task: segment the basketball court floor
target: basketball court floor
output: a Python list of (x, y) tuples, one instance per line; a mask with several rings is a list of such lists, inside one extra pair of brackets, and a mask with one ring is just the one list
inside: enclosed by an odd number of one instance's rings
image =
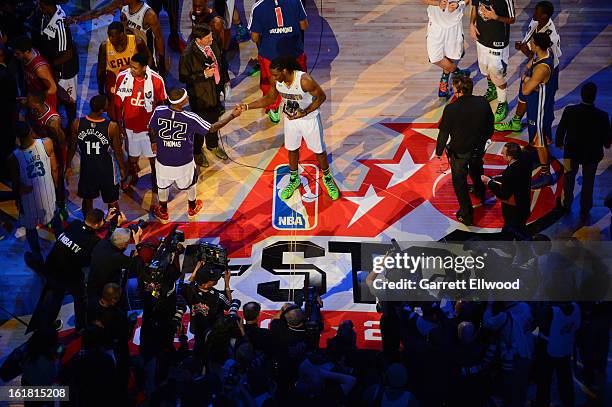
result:
[[(151, 240), (164, 235), (177, 222), (191, 244), (200, 239), (225, 246), (230, 254), (234, 296), (245, 302), (252, 300), (261, 302), (267, 319), (303, 287), (305, 277), (320, 290), (324, 302), (325, 336), (332, 335), (340, 320), (352, 318), (358, 332), (360, 347), (380, 348), (380, 333), (374, 303), (362, 303), (356, 292), (360, 276), (359, 243), (380, 243), (384, 249), (392, 237), (400, 241), (462, 240), (477, 233), (484, 239), (494, 239), (503, 222), (499, 202), (493, 200), (475, 209), (475, 227), (466, 227), (453, 218), (458, 206), (452, 189), (449, 164), (434, 157), (438, 121), (444, 106), (436, 97), (440, 70), (429, 63), (426, 51), (426, 9), (419, 2), (398, 0), (306, 0), (310, 26), (305, 36), (309, 72), (324, 88), (328, 100), (320, 107), (331, 167), (343, 196), (333, 203), (315, 180), (320, 177), (314, 156), (304, 150), (300, 160), (304, 187), (288, 203), (279, 199), (279, 192), (287, 181), (287, 152), (283, 147), (282, 123), (274, 126), (260, 110), (248, 111), (222, 130), (221, 141), (231, 160), (223, 163), (208, 153), (211, 166), (200, 172), (197, 195), (205, 207), (195, 220), (187, 220), (186, 193), (172, 192), (169, 205), (171, 224), (161, 225), (148, 213), (152, 202), (148, 163), (142, 162), (141, 180), (131, 192), (122, 194), (120, 204), (128, 219), (151, 221), (144, 235)], [(612, 3), (598, 0), (554, 0), (556, 25), (561, 37), (560, 87), (556, 101), (556, 125), (566, 104), (579, 103), (581, 84), (593, 80), (599, 88), (597, 107), (612, 112), (612, 25)], [(14, 238), (15, 227), (0, 242), (2, 261), (0, 305), (12, 314), (0, 313), (0, 359), (24, 339), (24, 327), (14, 316), (27, 322), (40, 294), (44, 280), (24, 265), (23, 254), (27, 249), (25, 238)], [(612, 154), (609, 150), (598, 168), (593, 209), (587, 222), (579, 221), (576, 206), (573, 215), (561, 218), (551, 213), (561, 192), (560, 183), (533, 192), (531, 223), (554, 238), (576, 237), (589, 240), (609, 240), (610, 213), (602, 203), (612, 184)], [(114, 19), (108, 16), (72, 28), (80, 51), (79, 109), (86, 114), (88, 100), (96, 93), (95, 66), (98, 47), (106, 35), (106, 26)], [(249, 59), (257, 54), (253, 42), (234, 45), (230, 54), (232, 90), (227, 107), (259, 97), (259, 76), (249, 77), (245, 72)], [(526, 145), (526, 129), (521, 133), (496, 133), (485, 157), (485, 174), (499, 174), (505, 166), (500, 155), (503, 144), (512, 140)], [(486, 81), (478, 72), (474, 42), (468, 37), (468, 17), (464, 17), (466, 54), (459, 66), (472, 70), (476, 95), (485, 93)], [(537, 1), (515, 0), (517, 21), (512, 27), (511, 44), (522, 38)], [(509, 97), (514, 108), (524, 56), (511, 48), (509, 68)], [(80, 218), (80, 199), (76, 197), (77, 171), (69, 181), (71, 217)], [(181, 85), (177, 78), (178, 55), (168, 49), (169, 68), (168, 89)], [(62, 308), (65, 335), (70, 335), (73, 325), (71, 297)], [(187, 16), (191, 1), (182, 2), (182, 35), (187, 38), (191, 29)], [(0, 208), (6, 221), (16, 218), (15, 205), (5, 202)], [(94, 7), (99, 3), (93, 0), (88, 4), (72, 4), (74, 9)], [(162, 12), (161, 22), (167, 35), (167, 16)], [(249, 16), (253, 0), (243, 1)], [(559, 172), (562, 162), (556, 159), (552, 168)], [(43, 239), (50, 239), (48, 231), (39, 230)], [(580, 194), (580, 176), (575, 193)], [(47, 251), (52, 241), (44, 240)], [(104, 208), (101, 201), (94, 202), (97, 207)]]

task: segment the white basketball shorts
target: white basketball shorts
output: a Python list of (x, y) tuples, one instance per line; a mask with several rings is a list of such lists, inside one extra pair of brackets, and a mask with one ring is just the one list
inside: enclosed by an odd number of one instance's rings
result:
[(322, 153), (325, 149), (325, 145), (323, 139), (323, 129), (319, 113), (312, 117), (306, 117), (290, 121), (288, 117), (284, 117), (284, 143), (286, 150), (293, 151), (300, 149), (302, 138), (310, 150), (317, 154)]

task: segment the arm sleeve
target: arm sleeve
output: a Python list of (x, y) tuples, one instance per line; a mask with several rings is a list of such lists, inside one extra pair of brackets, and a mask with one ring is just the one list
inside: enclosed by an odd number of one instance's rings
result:
[(219, 302), (221, 307), (225, 310), (229, 309), (230, 303), (229, 299), (225, 296), (225, 294), (219, 291), (218, 292), (218, 296)]

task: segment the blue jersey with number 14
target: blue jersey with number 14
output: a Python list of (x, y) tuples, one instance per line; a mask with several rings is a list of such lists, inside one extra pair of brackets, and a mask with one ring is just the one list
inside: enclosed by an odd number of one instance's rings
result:
[(193, 143), (195, 134), (206, 134), (210, 128), (211, 124), (204, 120), (195, 113), (186, 111), (175, 111), (166, 106), (158, 106), (154, 112), (149, 123), (149, 128), (156, 132), (157, 152), (157, 160), (161, 165), (178, 167), (187, 164), (193, 160)]

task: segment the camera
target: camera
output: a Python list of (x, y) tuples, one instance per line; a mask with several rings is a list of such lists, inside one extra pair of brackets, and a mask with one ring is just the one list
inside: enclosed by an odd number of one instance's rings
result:
[(174, 285), (165, 287), (164, 282), (167, 270), (173, 261), (175, 254), (180, 254), (183, 247), (179, 244), (185, 241), (184, 233), (177, 229), (178, 225), (175, 225), (166, 237), (162, 238), (159, 245), (154, 253), (152, 260), (146, 266), (144, 282), (144, 290), (151, 293), (153, 297), (157, 298), (168, 295), (174, 290)]
[(128, 226), (128, 229), (132, 231), (132, 233), (137, 233), (139, 229), (143, 230), (146, 228), (147, 224), (143, 219), (140, 219), (136, 224), (132, 224)]
[(224, 270), (229, 262), (226, 249), (221, 246), (210, 243), (199, 243), (196, 248), (196, 256), (197, 260), (202, 261), (209, 266), (218, 266)]
[(241, 301), (238, 299), (233, 299), (231, 302), (228, 312), (227, 319), (230, 320), (238, 320), (239, 318), (238, 312), (241, 305)]
[(186, 311), (187, 308), (185, 304), (181, 304), (177, 306), (175, 313), (172, 319), (172, 323), (178, 330), (182, 325), (183, 316)]

